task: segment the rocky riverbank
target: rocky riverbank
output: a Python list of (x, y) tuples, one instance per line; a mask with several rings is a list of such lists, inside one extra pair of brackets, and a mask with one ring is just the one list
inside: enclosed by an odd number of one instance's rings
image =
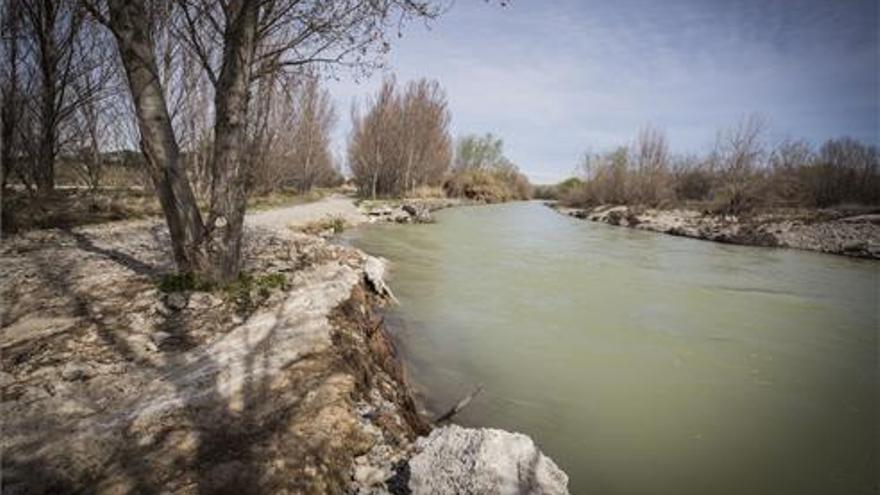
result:
[(573, 208), (549, 204), (561, 213), (582, 219), (638, 229), (723, 243), (759, 246), (792, 248), (841, 255), (873, 259), (880, 259), (880, 212), (851, 212), (844, 210), (771, 210), (747, 216), (717, 215), (686, 209), (659, 210), (626, 206), (601, 206), (589, 209)]
[[(396, 352), (378, 311), (390, 295), (382, 279), (385, 263), (360, 251), (286, 229), (250, 226), (245, 247), (247, 277), (234, 287), (210, 291), (179, 290), (170, 274), (167, 232), (162, 225), (141, 223), (36, 231), (2, 241), (3, 313), (0, 337), (3, 434), (3, 493), (566, 493), (566, 476), (524, 436), (492, 430), (441, 429), (426, 437), (432, 427), (416, 412)], [(462, 468), (448, 480), (430, 467), (443, 459)], [(507, 454), (504, 445), (517, 445), (515, 453)], [(480, 491), (461, 491), (469, 485)]]
[(369, 222), (422, 223), (433, 223), (433, 212), (447, 208), (474, 203), (470, 201), (457, 198), (416, 198), (401, 200), (368, 200), (360, 202), (359, 207)]

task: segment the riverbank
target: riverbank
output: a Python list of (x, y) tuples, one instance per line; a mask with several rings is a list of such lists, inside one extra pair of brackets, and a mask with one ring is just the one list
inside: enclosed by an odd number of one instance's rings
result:
[(755, 246), (782, 247), (871, 259), (880, 259), (880, 215), (876, 211), (866, 212), (853, 212), (845, 210), (769, 210), (748, 216), (716, 215), (689, 209), (672, 209), (666, 210), (621, 206), (604, 205), (589, 209), (565, 207), (555, 203), (546, 203), (560, 213), (577, 218), (619, 226), (723, 243)]
[[(423, 493), (440, 491), (470, 493), (532, 486), (549, 493), (565, 493), (566, 476), (525, 437), (500, 431), (445, 428), (433, 429), (416, 411), (395, 350), (379, 311), (390, 295), (382, 279), (385, 263), (356, 249), (331, 244), (321, 237), (295, 232), (293, 228), (344, 208), (355, 222), (369, 218), (348, 202), (339, 201), (293, 215), (262, 213), (249, 217), (245, 248), (245, 279), (234, 287), (214, 292), (174, 291), (167, 234), (160, 223), (134, 222), (65, 230), (42, 230), (4, 239), (2, 246), (4, 311), (0, 347), (2, 353), (3, 493), (93, 492), (98, 493), (276, 493)], [(444, 464), (459, 475), (438, 478), (432, 467)]]

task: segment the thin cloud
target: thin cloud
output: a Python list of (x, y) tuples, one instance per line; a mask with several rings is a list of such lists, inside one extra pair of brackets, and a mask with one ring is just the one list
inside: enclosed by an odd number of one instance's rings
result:
[[(583, 149), (603, 150), (629, 142), (640, 127), (649, 122), (665, 130), (675, 151), (701, 151), (711, 143), (718, 129), (731, 125), (744, 115), (755, 112), (766, 115), (773, 124), (773, 138), (799, 136), (817, 143), (827, 138), (845, 135), (876, 143), (878, 138), (878, 17), (874, 0), (829, 1), (747, 0), (717, 2), (690, 0), (655, 2), (650, 0), (541, 2), (518, 1), (505, 8), (484, 2), (461, 0), (428, 30), (413, 26), (393, 48), (388, 64), (401, 81), (422, 77), (438, 79), (448, 91), (455, 133), (492, 132), (504, 137), (508, 154), (534, 181), (553, 181), (569, 176)], [(348, 109), (352, 99), (374, 93), (382, 74), (377, 74), (361, 85), (343, 81), (330, 86), (341, 109)], [(343, 150), (348, 122), (337, 133), (337, 147)]]

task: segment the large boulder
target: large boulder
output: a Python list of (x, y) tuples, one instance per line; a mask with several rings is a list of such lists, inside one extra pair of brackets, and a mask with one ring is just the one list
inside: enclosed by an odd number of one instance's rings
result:
[(407, 203), (402, 206), (402, 210), (409, 215), (413, 223), (432, 223), (434, 220), (431, 214), (430, 208), (427, 205), (414, 203)]
[(413, 494), (505, 495), (510, 494), (567, 494), (568, 477), (553, 461), (542, 453), (528, 436), (496, 429), (481, 428), (477, 429), (452, 425), (436, 429), (428, 436), (417, 440), (416, 453), (409, 461), (409, 488)]

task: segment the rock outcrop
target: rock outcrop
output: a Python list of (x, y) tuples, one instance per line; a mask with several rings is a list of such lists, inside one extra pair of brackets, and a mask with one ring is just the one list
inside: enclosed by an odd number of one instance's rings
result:
[(409, 476), (408, 487), (413, 494), (468, 495), (567, 494), (568, 476), (549, 458), (542, 453), (528, 436), (496, 429), (468, 428), (452, 425), (436, 429), (428, 436), (418, 440), (415, 446), (416, 454), (409, 460), (408, 467)]
[(433, 199), (428, 198), (424, 199), (410, 199), (402, 201), (364, 201), (360, 206), (371, 222), (416, 223), (434, 223), (432, 212), (442, 209), (463, 204), (461, 200), (453, 198), (443, 198)]

